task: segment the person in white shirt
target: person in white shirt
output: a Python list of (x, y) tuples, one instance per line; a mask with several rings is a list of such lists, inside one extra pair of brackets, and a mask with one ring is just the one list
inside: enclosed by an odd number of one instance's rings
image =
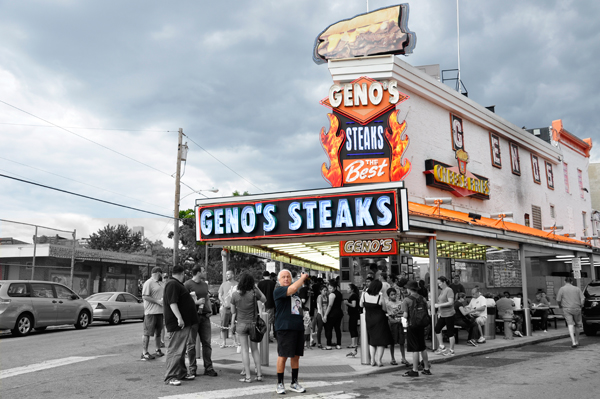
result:
[(476, 318), (475, 320), (479, 329), (480, 337), (477, 342), (479, 343), (483, 343), (486, 341), (483, 333), (482, 326), (486, 323), (487, 315), (487, 301), (485, 297), (481, 294), (479, 286), (475, 286), (471, 291), (472, 297), (468, 307), (469, 313), (474, 315)]

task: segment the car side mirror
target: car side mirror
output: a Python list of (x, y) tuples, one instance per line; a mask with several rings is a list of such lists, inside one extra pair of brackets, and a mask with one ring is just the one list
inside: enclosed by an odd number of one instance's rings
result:
[(143, 299), (138, 299), (138, 303), (143, 303)]
[(75, 300), (80, 298), (76, 295), (76, 294), (72, 294), (70, 297), (71, 300)]

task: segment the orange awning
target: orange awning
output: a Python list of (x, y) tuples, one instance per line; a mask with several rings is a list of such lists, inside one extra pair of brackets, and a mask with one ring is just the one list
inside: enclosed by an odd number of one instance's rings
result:
[(560, 242), (585, 246), (591, 247), (591, 245), (583, 241), (568, 237), (549, 231), (545, 231), (503, 220), (487, 218), (482, 216), (481, 219), (474, 220), (466, 213), (434, 206), (420, 204), (409, 201), (409, 215), (414, 216), (419, 216), (468, 224), (475, 226), (479, 226), (512, 232), (538, 237)]

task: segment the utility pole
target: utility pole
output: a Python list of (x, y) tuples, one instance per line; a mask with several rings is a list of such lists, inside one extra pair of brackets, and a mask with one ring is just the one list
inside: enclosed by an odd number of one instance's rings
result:
[[(180, 191), (180, 182), (181, 164), (182, 158), (185, 159), (186, 155), (182, 155), (184, 150), (182, 145), (183, 129), (179, 127), (178, 142), (177, 162), (176, 173), (175, 193), (174, 210), (174, 233), (173, 238), (174, 242), (173, 251), (173, 266), (177, 265), (178, 252), (179, 238), (179, 213)], [(187, 150), (187, 142), (185, 146)]]

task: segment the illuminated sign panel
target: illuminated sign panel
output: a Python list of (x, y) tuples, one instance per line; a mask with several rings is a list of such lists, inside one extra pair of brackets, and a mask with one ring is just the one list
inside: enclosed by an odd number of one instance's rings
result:
[(310, 196), (249, 202), (237, 202), (213, 205), (201, 205), (196, 208), (197, 241), (244, 239), (259, 239), (279, 237), (312, 236), (359, 232), (402, 231), (408, 230), (408, 203), (406, 189), (400, 188), (391, 190), (373, 191), (365, 191), (345, 194)]
[(331, 86), (328, 97), (322, 100), (321, 104), (332, 109), (333, 113), (329, 114), (330, 126), (326, 134), (324, 127), (320, 135), (322, 146), (329, 158), (329, 165), (323, 164), (321, 169), (323, 177), (334, 187), (348, 186), (358, 184), (402, 181), (411, 171), (411, 162), (403, 157), (410, 141), (406, 133), (406, 121), (398, 121), (398, 112), (395, 107), (410, 97), (398, 91), (398, 82), (393, 79), (381, 82), (366, 77), (362, 77), (348, 84), (335, 84)]
[(480, 199), (488, 200), (490, 192), (490, 184), (488, 178), (465, 171), (466, 173), (462, 174), (459, 167), (455, 167), (430, 159), (425, 161), (426, 185), (452, 192), (455, 196), (462, 197), (468, 196)]
[(380, 255), (385, 256), (398, 254), (398, 247), (396, 241), (390, 238), (385, 238), (383, 239), (353, 240), (340, 242), (340, 256), (359, 256)]

